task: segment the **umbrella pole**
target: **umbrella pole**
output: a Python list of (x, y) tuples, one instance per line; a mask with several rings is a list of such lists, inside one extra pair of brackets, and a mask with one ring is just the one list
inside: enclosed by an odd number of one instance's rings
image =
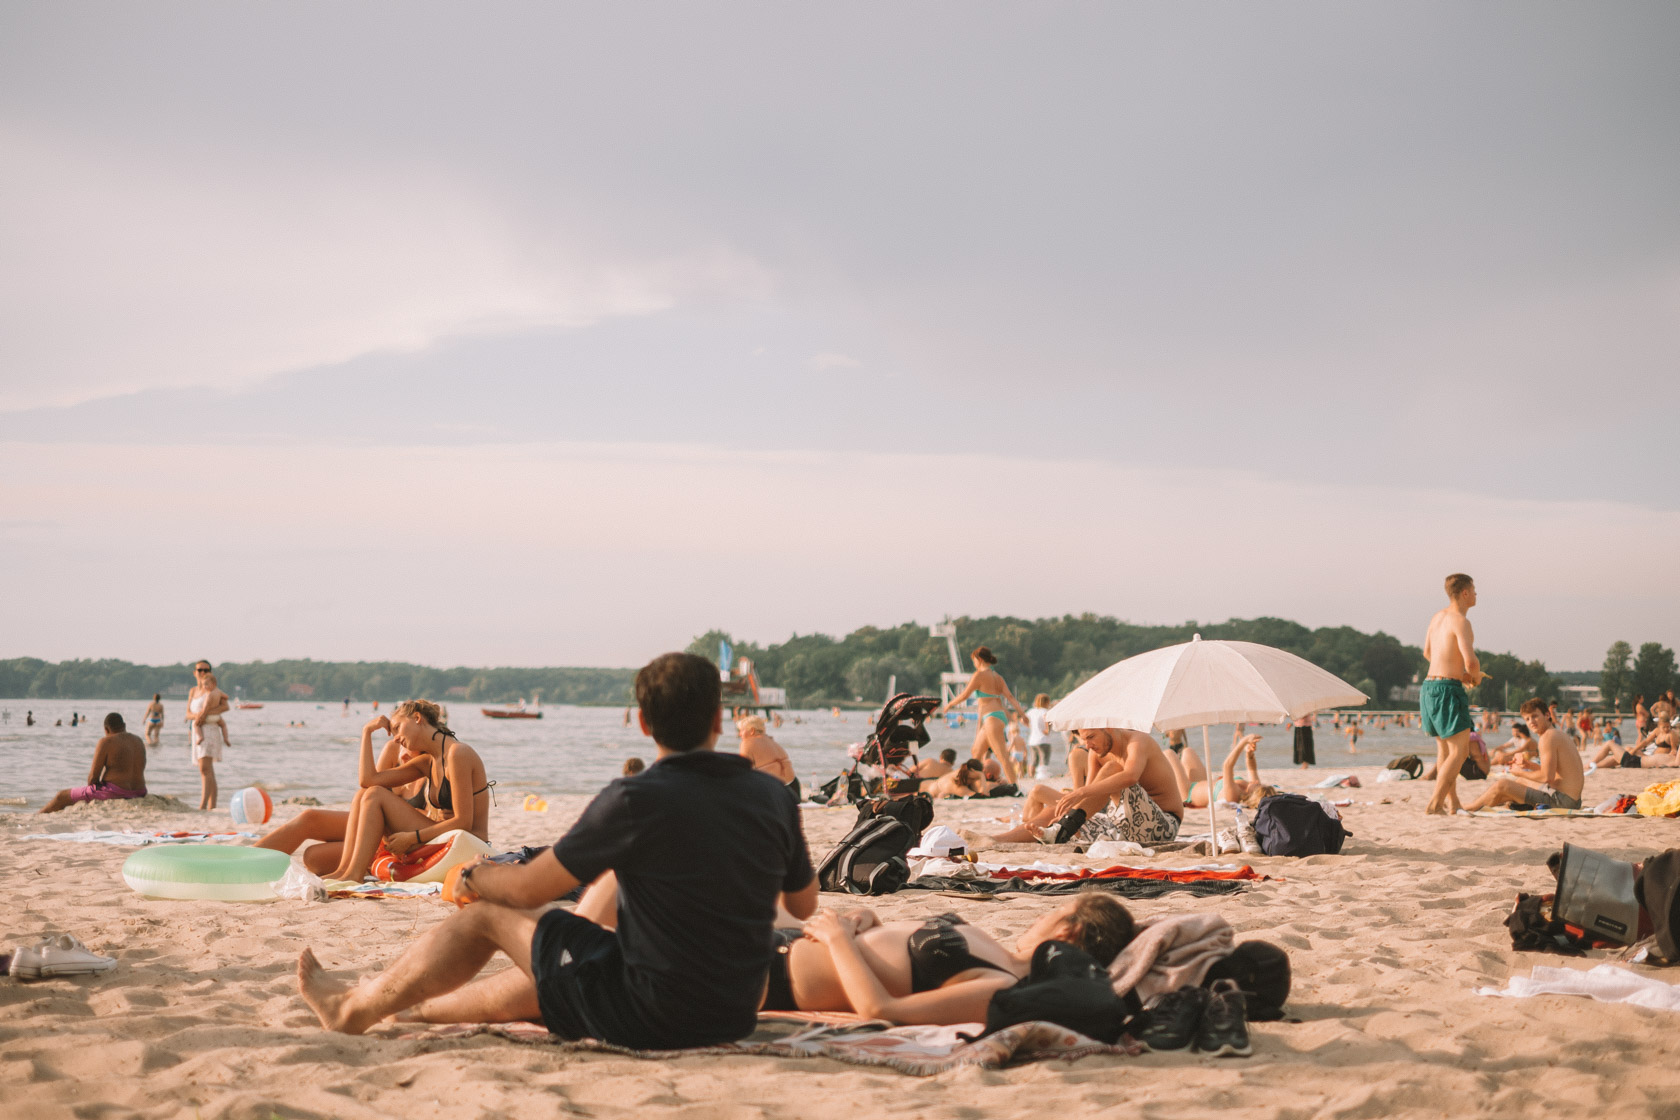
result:
[(1202, 731), (1204, 754), (1204, 762), (1207, 772), (1206, 784), (1209, 802), (1210, 842), (1210, 853), (1216, 857), (1219, 853), (1216, 821), (1214, 771), (1211, 764), (1211, 750), (1209, 742), (1209, 733), (1207, 725), (1202, 725)]

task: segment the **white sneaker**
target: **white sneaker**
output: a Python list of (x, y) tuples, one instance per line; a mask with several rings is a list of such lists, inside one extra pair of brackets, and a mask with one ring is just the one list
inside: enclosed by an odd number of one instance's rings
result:
[(35, 945), (15, 947), (9, 967), (9, 975), (18, 979), (41, 979), (102, 973), (115, 968), (117, 960), (90, 952), (76, 937), (66, 934), (48, 935)]

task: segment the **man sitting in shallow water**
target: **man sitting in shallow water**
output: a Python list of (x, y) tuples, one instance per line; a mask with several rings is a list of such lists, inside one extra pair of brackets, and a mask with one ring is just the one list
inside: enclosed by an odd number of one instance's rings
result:
[[(427, 931), (386, 970), (354, 988), (332, 980), (307, 948), (298, 960), (298, 989), (325, 1028), (358, 1035), (391, 1014), (422, 1022), (499, 1022), (539, 1019), (561, 1039), (594, 1038), (635, 1049), (674, 1049), (732, 1042), (753, 1031), (769, 968), (778, 898), (794, 918), (808, 918), (816, 909), (818, 889), (805, 844), (798, 807), (782, 784), (739, 755), (714, 751), (721, 729), (719, 672), (710, 661), (687, 654), (666, 654), (641, 669), (635, 682), (641, 728), (658, 746), (658, 760), (644, 772), (609, 783), (556, 845), (523, 865), (476, 862), (462, 872), (454, 894), (464, 909)], [(616, 873), (616, 931), (590, 918), (608, 918), (597, 887), (572, 911), (542, 908), (609, 871)], [(478, 977), (499, 950), (517, 967)]]
[(1514, 761), (1509, 774), (1494, 778), (1485, 792), (1464, 808), (1471, 812), (1502, 805), (1533, 808), (1579, 809), (1584, 780), (1582, 761), (1572, 742), (1553, 722), (1544, 701), (1532, 697), (1521, 706), (1520, 713), (1537, 742), (1538, 762), (1533, 768)]
[(96, 746), (87, 785), (60, 791), (39, 813), (59, 812), (75, 802), (140, 798), (146, 795), (145, 768), (147, 759), (145, 743), (139, 737), (126, 731), (125, 722), (120, 714), (113, 712), (104, 717), (105, 733)]

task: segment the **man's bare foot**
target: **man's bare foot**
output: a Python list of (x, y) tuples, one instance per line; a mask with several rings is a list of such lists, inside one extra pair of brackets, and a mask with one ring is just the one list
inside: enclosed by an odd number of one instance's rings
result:
[(1426, 805), (1425, 810), (1426, 815), (1448, 815), (1444, 806), (1436, 802), (1432, 801)]
[(297, 973), (299, 993), (316, 1014), (324, 1028), (350, 1034), (361, 1034), (367, 1026), (350, 1023), (344, 1007), (351, 990), (349, 986), (327, 978), (323, 968), (311, 949), (306, 948), (298, 958)]

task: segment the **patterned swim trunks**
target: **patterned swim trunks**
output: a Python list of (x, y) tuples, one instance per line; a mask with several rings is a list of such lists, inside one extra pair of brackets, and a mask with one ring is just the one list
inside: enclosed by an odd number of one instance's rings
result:
[(1120, 805), (1092, 815), (1073, 838), (1074, 842), (1087, 843), (1099, 840), (1123, 840), (1145, 845), (1168, 842), (1177, 838), (1181, 822), (1156, 804), (1140, 786), (1134, 785), (1125, 789), (1118, 797)]

